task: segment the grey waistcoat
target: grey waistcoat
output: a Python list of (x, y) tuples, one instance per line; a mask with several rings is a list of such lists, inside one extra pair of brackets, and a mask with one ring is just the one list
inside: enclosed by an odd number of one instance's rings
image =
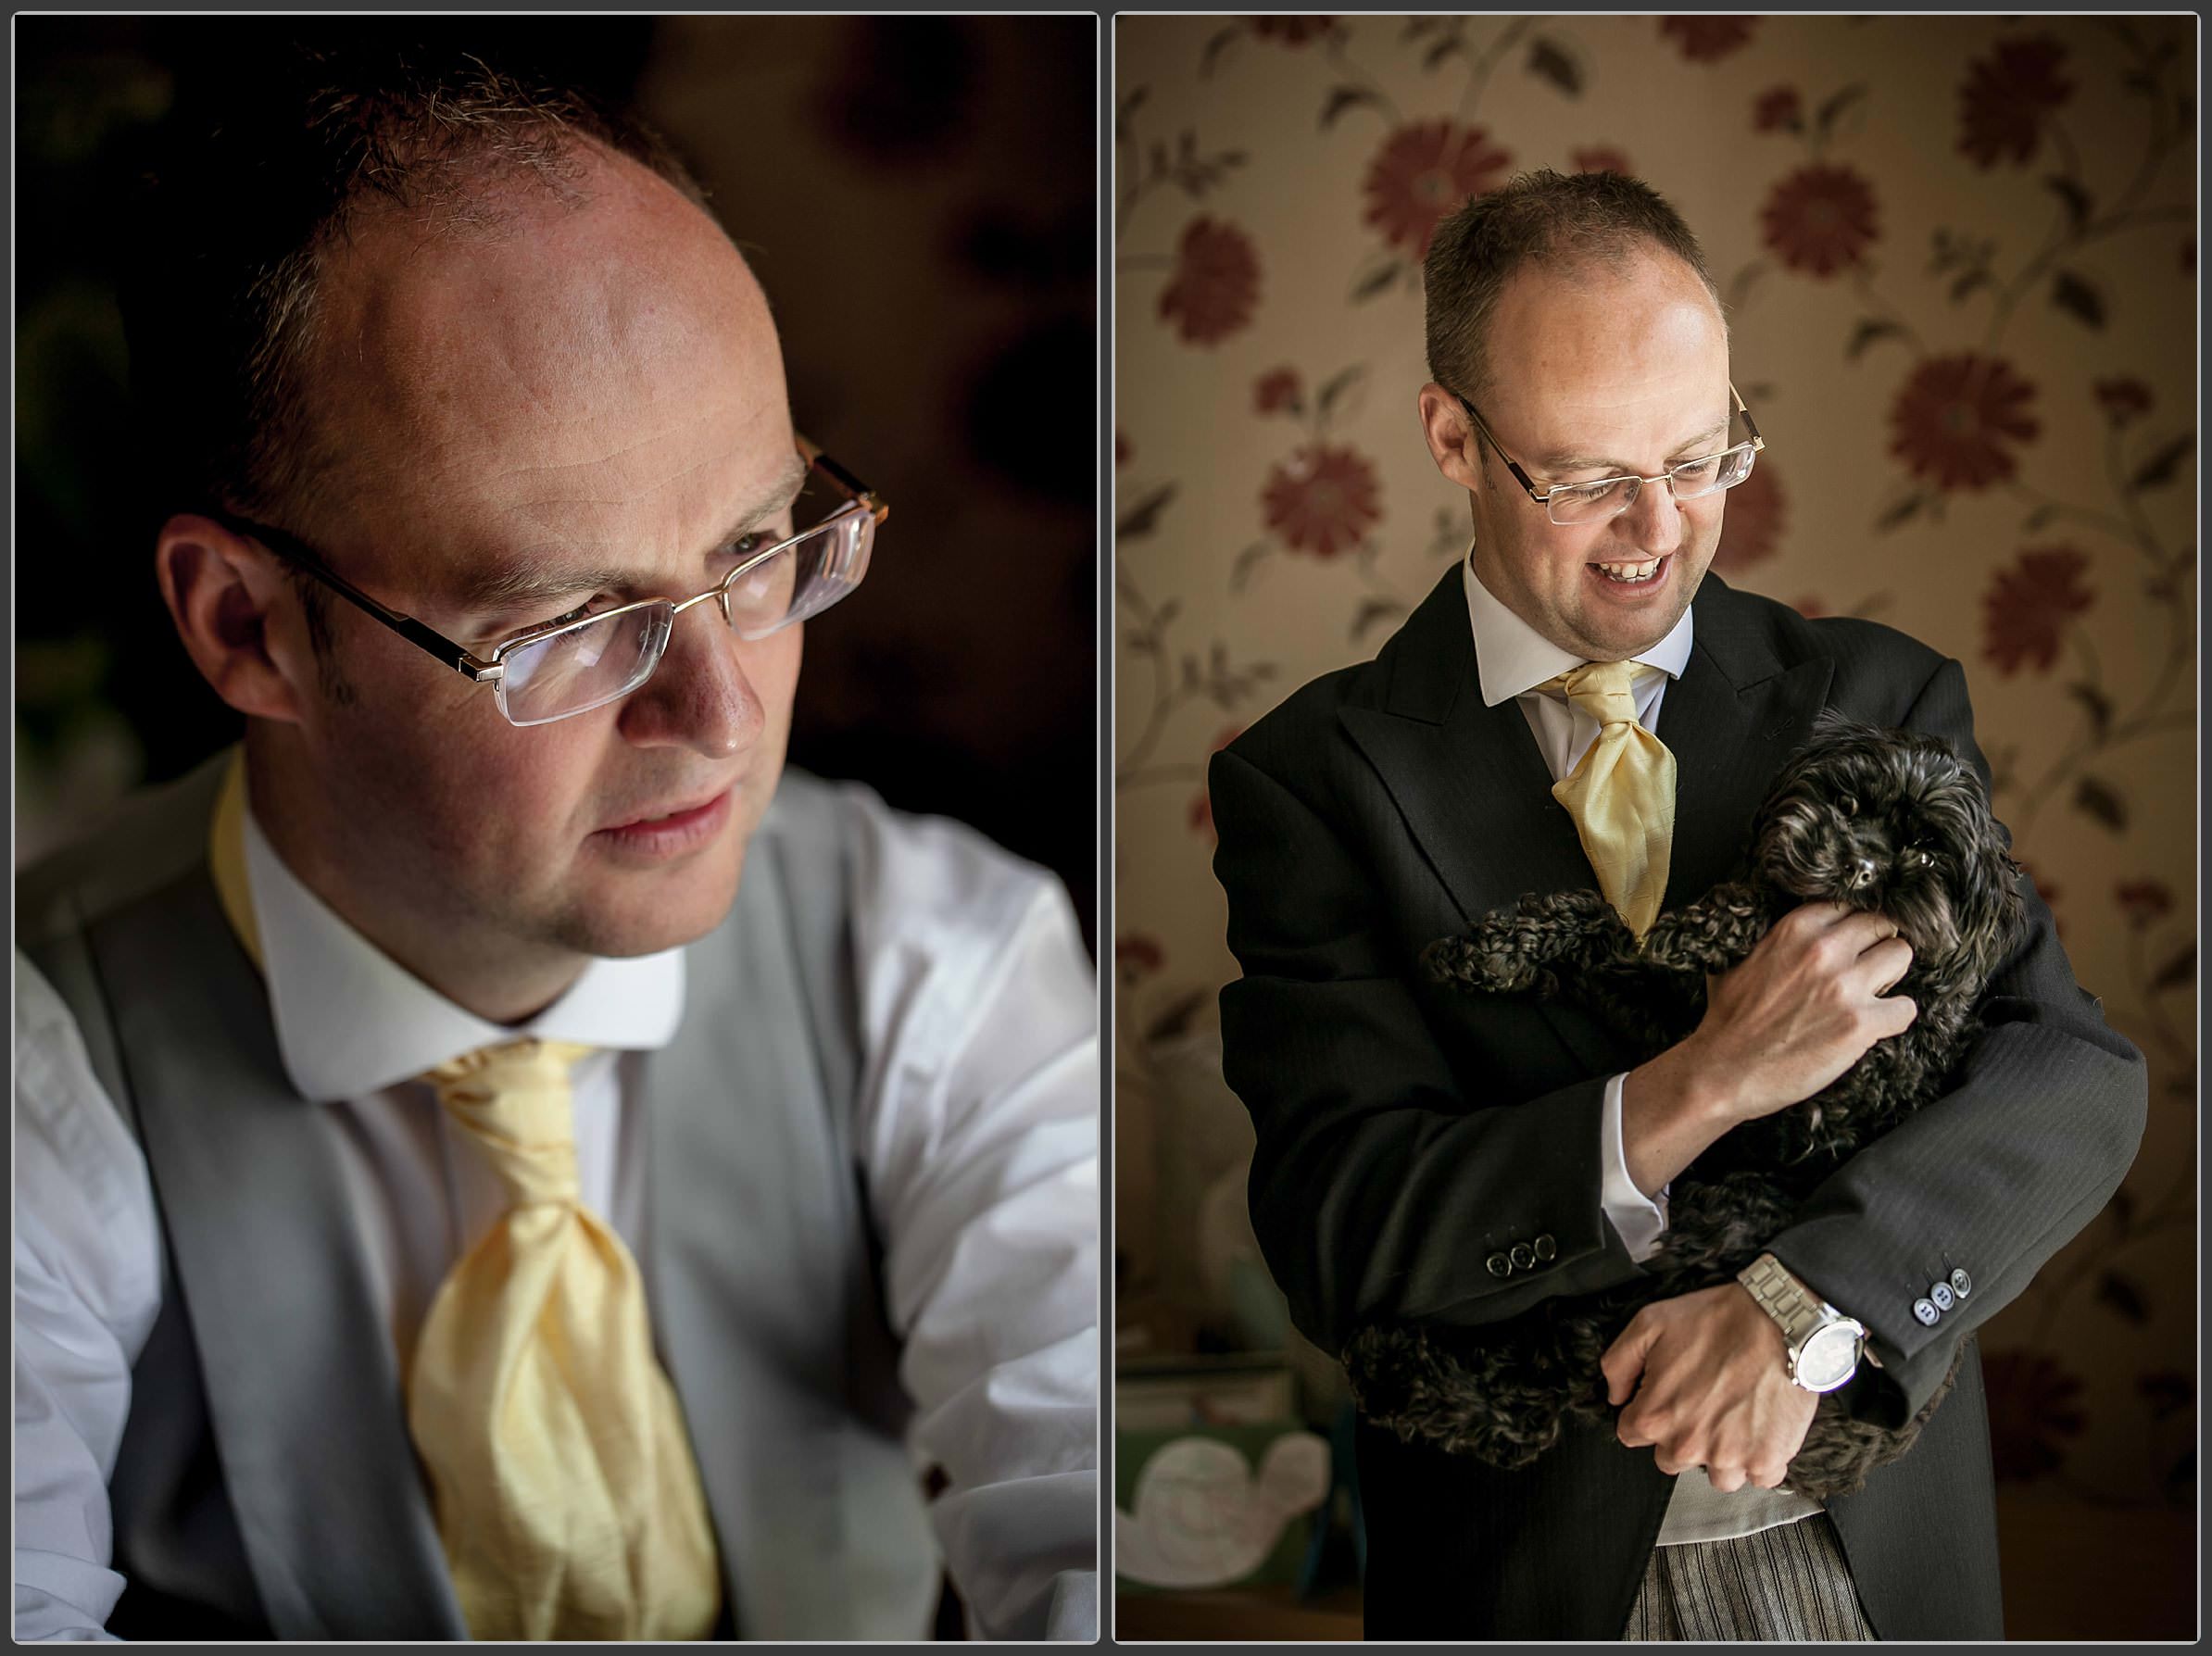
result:
[[(167, 1261), (161, 1313), (132, 1374), (132, 1405), (111, 1487), (117, 1567), (130, 1583), (110, 1628), (138, 1637), (423, 1638), (466, 1637), (405, 1422), (400, 1375), (348, 1211), (332, 1112), (302, 1102), (283, 1074), (263, 985), (220, 912), (205, 853), (220, 759), (18, 879), (18, 939), (73, 1010), (94, 1064), (146, 1152)], [(644, 1061), (646, 1230), (640, 1249), (660, 1353), (682, 1403), (717, 1530), (731, 1630), (745, 1637), (880, 1639), (926, 1637), (939, 1567), (901, 1436), (907, 1415), (850, 1131), (861, 1060), (848, 935), (851, 847), (829, 789), (791, 773), (749, 847), (739, 897), (723, 925), (687, 951), (686, 1015), (674, 1042)]]

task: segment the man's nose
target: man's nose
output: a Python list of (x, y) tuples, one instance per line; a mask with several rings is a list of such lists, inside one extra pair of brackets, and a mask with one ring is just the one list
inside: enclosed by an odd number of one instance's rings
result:
[(744, 671), (739, 644), (716, 604), (708, 601), (676, 616), (666, 650), (651, 678), (624, 701), (620, 725), (626, 739), (637, 746), (683, 746), (714, 759), (734, 757), (759, 738), (767, 719), (762, 700)]
[(1623, 514), (1631, 537), (1639, 549), (1653, 557), (1675, 552), (1681, 541), (1682, 530), (1680, 508), (1675, 499), (1671, 483), (1664, 480), (1640, 483), (1636, 502)]

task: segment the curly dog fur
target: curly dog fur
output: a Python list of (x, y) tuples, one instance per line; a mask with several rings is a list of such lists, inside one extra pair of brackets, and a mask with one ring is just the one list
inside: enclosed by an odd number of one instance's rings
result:
[[(1488, 993), (1534, 992), (1585, 1006), (1625, 1035), (1642, 1058), (1665, 1050), (1696, 1027), (1704, 1010), (1706, 976), (1738, 965), (1785, 912), (1809, 899), (1882, 910), (1914, 948), (1912, 964), (1894, 990), (1917, 1003), (1917, 1018), (1814, 1098), (1729, 1131), (1672, 1182), (1668, 1228), (1640, 1278), (1594, 1295), (1552, 1298), (1512, 1320), (1473, 1327), (1389, 1324), (1361, 1328), (1343, 1354), (1363, 1412), (1410, 1442), (1417, 1438), (1508, 1468), (1526, 1466), (1558, 1441), (1568, 1419), (1614, 1420), (1599, 1358), (1641, 1306), (1732, 1280), (1789, 1223), (1797, 1204), (1842, 1160), (1938, 1094), (1978, 1033), (1974, 1002), (2017, 935), (2024, 913), (2016, 873), (1977, 773), (1940, 740), (1857, 723), (1826, 713), (1754, 816), (1741, 876), (1656, 921), (1641, 946), (1597, 891), (1528, 897), (1424, 951), (1424, 966), (1437, 980)], [(1953, 1367), (1915, 1418), (1895, 1431), (1852, 1419), (1838, 1392), (1825, 1395), (1782, 1486), (1816, 1499), (1860, 1489), (1868, 1472), (1904, 1454), (1956, 1376)]]

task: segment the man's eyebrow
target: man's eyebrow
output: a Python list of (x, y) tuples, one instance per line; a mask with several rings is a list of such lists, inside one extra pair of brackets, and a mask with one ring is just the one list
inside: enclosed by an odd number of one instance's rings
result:
[[(1622, 474), (1632, 472), (1635, 469), (1628, 462), (1615, 458), (1563, 452), (1540, 456), (1535, 463), (1539, 469), (1547, 471), (1606, 468)], [(1674, 446), (1672, 452), (1678, 455), (1685, 454), (1697, 445), (1727, 434), (1729, 420), (1725, 416), (1712, 425), (1687, 437)]]
[[(459, 596), (471, 613), (495, 616), (533, 605), (602, 590), (622, 591), (649, 585), (655, 577), (642, 571), (610, 565), (588, 568), (560, 569), (525, 563), (481, 570), (464, 581)], [(769, 486), (749, 505), (742, 509), (708, 549), (709, 554), (791, 506), (810, 471), (807, 462), (795, 452)]]

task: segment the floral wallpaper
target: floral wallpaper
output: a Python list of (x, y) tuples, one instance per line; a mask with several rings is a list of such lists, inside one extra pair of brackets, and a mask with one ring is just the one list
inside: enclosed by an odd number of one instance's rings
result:
[(1213, 1020), (1214, 992), (1231, 974), (1203, 777), (1206, 757), (1301, 683), (1373, 653), (1465, 546), (1465, 508), (1428, 462), (1414, 407), (1423, 368), (1419, 261), (1443, 216), (1527, 167), (1635, 172), (1666, 194), (1699, 232), (1729, 310), (1735, 378), (1770, 445), (1728, 503), (1716, 568), (1731, 582), (1816, 613), (1868, 615), (1909, 632), (1966, 663), (2002, 814), (2055, 914), (2080, 977), (2149, 1058), (2154, 1098), (2142, 1156), (2116, 1199), (1983, 1334), (1997, 1473), (2105, 1502), (2193, 1504), (2195, 1248), (2195, 20), (2187, 17), (1720, 17), (1124, 18), (1115, 30), (1117, 684), (1118, 1239), (1125, 1289), (1138, 1292), (1163, 1270), (1150, 1172), (1177, 1141), (1158, 1054)]

